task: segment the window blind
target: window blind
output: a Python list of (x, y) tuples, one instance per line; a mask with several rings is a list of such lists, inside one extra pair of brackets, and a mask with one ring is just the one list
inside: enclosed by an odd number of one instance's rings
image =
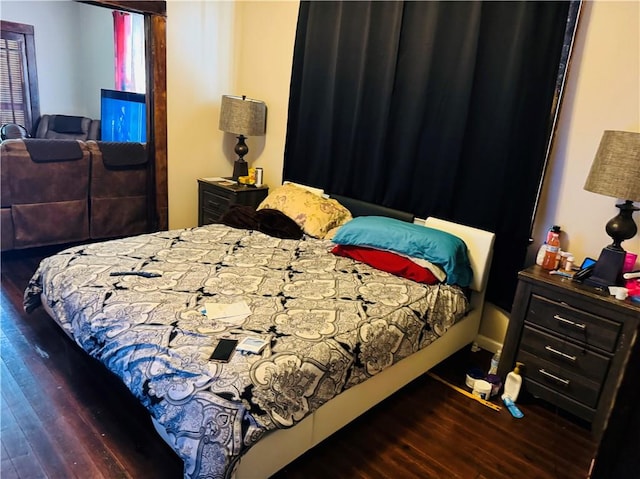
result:
[(0, 124), (11, 123), (16, 123), (25, 127), (28, 132), (32, 131), (34, 123), (38, 121), (40, 116), (39, 107), (38, 80), (35, 54), (34, 27), (30, 25), (0, 20)]
[(23, 43), (17, 40), (3, 38), (0, 41), (0, 124), (11, 123), (17, 123), (24, 126), (27, 115), (24, 81), (25, 76), (24, 71), (25, 67), (23, 59), (25, 58)]

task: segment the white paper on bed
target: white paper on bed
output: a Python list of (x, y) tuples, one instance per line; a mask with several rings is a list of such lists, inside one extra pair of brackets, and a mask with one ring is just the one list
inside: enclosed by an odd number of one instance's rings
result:
[(205, 302), (205, 313), (208, 319), (215, 321), (220, 321), (225, 323), (238, 325), (242, 324), (247, 317), (251, 314), (251, 310), (245, 301), (228, 304), (220, 303)]

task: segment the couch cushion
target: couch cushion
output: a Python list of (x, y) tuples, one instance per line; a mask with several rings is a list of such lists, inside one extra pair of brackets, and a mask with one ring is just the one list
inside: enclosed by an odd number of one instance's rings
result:
[(115, 169), (121, 168), (140, 167), (146, 164), (148, 160), (145, 144), (134, 142), (107, 142), (99, 141), (94, 143), (96, 144), (101, 154), (103, 163), (106, 168)]
[(83, 157), (83, 150), (77, 140), (70, 140), (30, 139), (25, 139), (24, 142), (33, 162), (69, 161), (78, 160)]
[(83, 121), (83, 117), (76, 116), (60, 115), (54, 115), (52, 124), (50, 125), (50, 129), (60, 133), (84, 133), (82, 121)]
[(149, 231), (148, 221), (147, 200), (147, 196), (134, 196), (130, 197), (110, 198), (91, 198), (90, 238), (95, 239), (102, 239), (129, 236), (145, 233)]
[(33, 204), (20, 204), (11, 207), (14, 230), (14, 248), (23, 248), (66, 243), (85, 240), (89, 238), (88, 208), (88, 201), (86, 200), (67, 201)]
[[(85, 142), (91, 154), (91, 184), (90, 189), (91, 197), (111, 198), (120, 197), (143, 196), (147, 195), (149, 186), (148, 181), (148, 172), (146, 166), (146, 150), (144, 144), (134, 143), (118, 143), (89, 141)], [(122, 165), (118, 167), (108, 165), (107, 157), (111, 156), (111, 161), (116, 154), (122, 155), (126, 158), (121, 161), (116, 160), (114, 163)], [(144, 163), (139, 163), (140, 157), (144, 157)]]
[(86, 144), (91, 154), (90, 204), (91, 206), (90, 233), (92, 239), (99, 239), (133, 235), (148, 232), (150, 228), (149, 198), (150, 180), (147, 168), (146, 148), (144, 144), (88, 141)]
[(79, 148), (82, 154), (81, 158), (68, 161), (61, 160), (39, 163), (33, 161), (26, 147), (25, 140), (5, 140), (0, 146), (0, 174), (1, 178), (0, 191), (2, 202), (2, 207), (7, 207), (17, 204), (30, 204), (77, 200), (87, 200), (89, 193), (89, 151), (85, 143), (69, 140)]
[[(34, 136), (35, 138), (52, 139), (72, 139), (85, 140), (98, 138), (90, 136), (90, 131), (93, 132), (93, 126), (94, 120), (87, 117), (60, 115), (48, 115), (46, 114), (41, 116)], [(63, 117), (59, 122), (58, 117)]]

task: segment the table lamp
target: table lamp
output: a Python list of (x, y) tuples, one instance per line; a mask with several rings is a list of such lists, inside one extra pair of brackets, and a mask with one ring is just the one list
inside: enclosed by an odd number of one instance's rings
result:
[(248, 167), (247, 162), (243, 159), (249, 150), (245, 142), (246, 137), (251, 136), (264, 136), (266, 128), (266, 104), (259, 100), (250, 99), (243, 95), (243, 97), (227, 95), (222, 95), (221, 109), (219, 121), (219, 130), (237, 135), (238, 141), (234, 149), (235, 152), (238, 156), (234, 163), (232, 179), (237, 181), (239, 177), (248, 175)]
[(622, 241), (633, 238), (637, 232), (637, 226), (632, 216), (633, 212), (639, 210), (632, 202), (640, 202), (640, 133), (623, 131), (605, 131), (602, 138), (584, 187), (585, 190), (619, 199), (626, 201), (616, 205), (620, 212), (606, 224), (606, 232), (612, 238), (613, 243), (603, 249), (595, 265), (591, 276), (583, 283), (600, 288), (605, 288), (612, 285), (622, 284), (622, 274), (626, 252), (621, 245)]

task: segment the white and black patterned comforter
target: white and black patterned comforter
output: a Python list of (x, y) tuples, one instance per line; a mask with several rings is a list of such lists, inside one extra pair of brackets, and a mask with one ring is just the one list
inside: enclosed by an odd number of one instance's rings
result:
[[(468, 303), (460, 289), (444, 285), (426, 286), (379, 271), (368, 266), (330, 253), (331, 242), (306, 237), (301, 240), (282, 240), (254, 231), (235, 229), (220, 224), (158, 233), (72, 248), (43, 260), (24, 295), (27, 311), (37, 306), (42, 292), (60, 324), (82, 348), (116, 374), (166, 430), (173, 447), (185, 463), (185, 477), (228, 477), (240, 456), (267, 431), (292, 426), (333, 397), (432, 342), (465, 313)], [(234, 354), (228, 364), (208, 360), (220, 336), (242, 337), (250, 335), (269, 339), (269, 346), (259, 355)], [(238, 328), (207, 319), (203, 312), (205, 302), (232, 303), (245, 300), (253, 313)], [(109, 276), (112, 271), (147, 271), (159, 273), (161, 277)]]

